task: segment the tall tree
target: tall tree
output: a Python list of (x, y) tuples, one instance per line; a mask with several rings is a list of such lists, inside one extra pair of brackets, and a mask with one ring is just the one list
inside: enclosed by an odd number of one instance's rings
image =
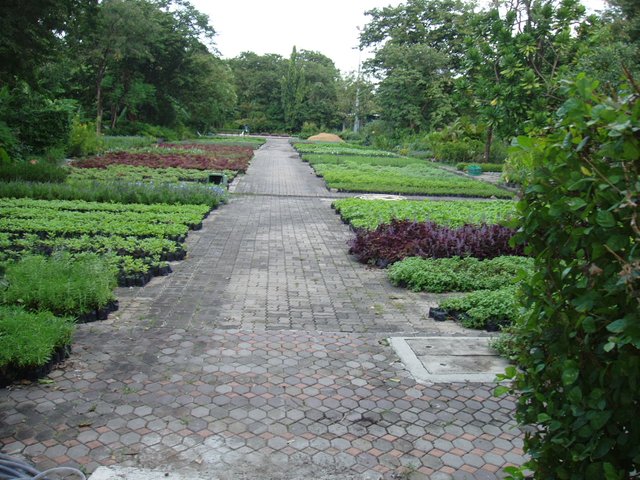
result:
[(238, 56), (228, 61), (234, 76), (237, 99), (236, 115), (239, 122), (243, 125), (247, 125), (254, 131), (284, 131), (284, 117), (282, 99), (282, 78), (286, 75), (288, 63), (286, 59), (276, 54), (259, 55), (252, 52), (244, 52)]
[(305, 79), (304, 72), (298, 54), (296, 47), (294, 45), (288, 64), (287, 72), (282, 81), (282, 104), (284, 116), (284, 120), (286, 128), (291, 131), (299, 131), (303, 123), (302, 108), (305, 95)]

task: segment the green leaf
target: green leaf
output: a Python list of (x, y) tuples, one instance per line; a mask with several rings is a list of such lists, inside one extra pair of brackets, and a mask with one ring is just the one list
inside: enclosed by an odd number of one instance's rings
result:
[(579, 197), (575, 197), (577, 198), (573, 198), (567, 202), (568, 207), (569, 206), (570, 210), (575, 211), (580, 209), (587, 205), (587, 202), (583, 199)]
[(493, 395), (497, 397), (503, 396), (504, 395), (510, 392), (510, 388), (506, 386), (501, 386), (503, 385), (496, 387), (493, 392)]
[(575, 361), (571, 360), (567, 360), (564, 364), (562, 375), (562, 383), (566, 386), (570, 385), (576, 382), (579, 376), (579, 370)]
[(627, 326), (628, 323), (627, 319), (622, 318), (624, 319), (619, 319), (607, 325), (607, 330), (613, 333), (620, 333), (624, 331)]
[(607, 228), (611, 228), (615, 226), (616, 222), (615, 218), (611, 212), (607, 211), (599, 211), (596, 216), (596, 220), (597, 224), (603, 227)]

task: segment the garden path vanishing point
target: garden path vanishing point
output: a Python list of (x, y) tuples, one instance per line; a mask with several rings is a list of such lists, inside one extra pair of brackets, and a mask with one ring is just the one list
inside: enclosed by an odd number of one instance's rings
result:
[(482, 479), (501, 478), (503, 465), (523, 463), (521, 434), (512, 421), (513, 401), (492, 397), (493, 384), (416, 384), (384, 339), (391, 335), (465, 335), (456, 325), (436, 323), (425, 317), (435, 298), (390, 286), (383, 271), (366, 268), (348, 256), (346, 242), (351, 233), (329, 206), (334, 196), (299, 158), (286, 139), (273, 138), (258, 151), (247, 174), (238, 181), (229, 204), (211, 213), (202, 230), (189, 233), (187, 259), (174, 265), (171, 276), (156, 278), (143, 288), (119, 289), (120, 307), (107, 321), (79, 326), (72, 357), (45, 382), (0, 390), (0, 451), (30, 460), (42, 469), (58, 465), (80, 466), (90, 473), (103, 464), (185, 472), (208, 479)]

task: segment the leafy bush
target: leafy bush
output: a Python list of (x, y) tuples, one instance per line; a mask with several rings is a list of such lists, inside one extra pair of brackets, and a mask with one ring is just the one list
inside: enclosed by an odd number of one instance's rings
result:
[(70, 156), (79, 157), (95, 154), (103, 150), (103, 145), (101, 137), (96, 133), (94, 124), (88, 123), (82, 123), (76, 115), (72, 122), (67, 151)]
[(539, 163), (542, 154), (541, 151), (543, 143), (542, 139), (539, 139), (521, 136), (514, 139), (509, 150), (509, 155), (504, 165), (502, 178), (506, 183), (526, 185), (534, 170), (534, 164)]
[(28, 256), (14, 264), (9, 264), (6, 268), (4, 279), (6, 287), (0, 294), (0, 298), (4, 304), (23, 306), (32, 311), (47, 310), (59, 315), (79, 316), (105, 307), (114, 300), (113, 290), (116, 285), (116, 274), (108, 262), (93, 254), (73, 257), (68, 253), (62, 253), (51, 257)]
[(65, 168), (50, 163), (34, 160), (31, 162), (22, 162), (0, 163), (0, 181), (5, 182), (19, 181), (36, 182), (47, 182), (58, 183), (63, 182), (67, 179), (68, 172)]
[(517, 328), (519, 349), (517, 360), (521, 370), (508, 369), (506, 377), (515, 379), (512, 390), (519, 394), (516, 414), (520, 423), (536, 426), (525, 435), (525, 449), (532, 456), (528, 466), (538, 478), (568, 480), (589, 478), (618, 479), (635, 478), (640, 470), (640, 310), (640, 238), (638, 200), (640, 193), (640, 91), (637, 86), (615, 98), (608, 98), (596, 92), (597, 84), (580, 75), (566, 92), (568, 99), (559, 111), (559, 118), (553, 132), (539, 142), (541, 150), (520, 208), (524, 222), (519, 239), (528, 242), (527, 250), (535, 259), (534, 274), (524, 289), (526, 313)]
[(75, 325), (72, 318), (66, 317), (57, 317), (49, 312), (43, 312), (33, 313), (25, 311), (22, 307), (12, 306), (0, 306), (0, 374), (2, 369), (6, 369), (43, 366), (50, 360), (56, 349), (70, 344)]
[(475, 163), (461, 162), (456, 165), (457, 170), (466, 171), (467, 167), (472, 165), (480, 167), (483, 172), (502, 172), (503, 170), (504, 164), (488, 163)]
[(381, 225), (373, 231), (359, 230), (349, 244), (349, 253), (354, 254), (359, 261), (383, 267), (407, 257), (444, 258), (459, 256), (471, 256), (483, 259), (506, 255), (522, 255), (523, 247), (512, 247), (508, 244), (516, 231), (506, 227), (497, 225), (466, 225), (457, 229), (453, 229), (430, 222), (414, 222), (406, 220), (394, 220), (390, 223)]
[(390, 280), (394, 285), (405, 286), (414, 291), (424, 291), (438, 293), (457, 291), (469, 291), (485, 289), (490, 290), (495, 290), (515, 283), (516, 277), (520, 271), (529, 271), (532, 266), (532, 260), (526, 257), (510, 256), (501, 256), (492, 259), (482, 260), (472, 257), (430, 258), (410, 257), (395, 263), (390, 266), (387, 273)]
[(484, 144), (482, 141), (470, 139), (461, 139), (456, 141), (440, 142), (432, 142), (430, 150), (436, 160), (447, 163), (470, 162), (477, 162), (483, 160), (484, 150)]
[(518, 316), (520, 309), (518, 297), (518, 287), (514, 285), (494, 290), (478, 290), (460, 297), (448, 299), (440, 303), (440, 308), (446, 310), (466, 328), (496, 330), (512, 324)]
[(306, 139), (311, 136), (315, 135), (321, 132), (321, 129), (313, 122), (309, 122), (305, 121), (303, 124), (300, 134), (300, 137)]
[(0, 183), (0, 198), (29, 198), (47, 200), (82, 200), (94, 202), (132, 203), (149, 204), (174, 204), (181, 205), (200, 204), (215, 208), (220, 204), (226, 202), (226, 193), (224, 189), (216, 185), (196, 184), (192, 182), (175, 184), (156, 184), (151, 182), (139, 183), (121, 182), (115, 181), (109, 182), (75, 181), (71, 183), (42, 183), (16, 182)]

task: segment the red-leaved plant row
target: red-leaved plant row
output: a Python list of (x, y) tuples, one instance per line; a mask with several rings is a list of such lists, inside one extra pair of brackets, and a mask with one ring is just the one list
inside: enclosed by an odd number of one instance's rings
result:
[(468, 225), (455, 229), (429, 222), (417, 222), (409, 220), (394, 220), (390, 223), (381, 225), (375, 230), (358, 230), (355, 237), (349, 241), (349, 253), (353, 254), (361, 262), (384, 268), (390, 264), (407, 257), (416, 256), (426, 258), (446, 258), (456, 256), (471, 256), (482, 259), (486, 259), (504, 255), (524, 255), (523, 246), (511, 247), (508, 242), (515, 233), (514, 229), (498, 225)]
[[(245, 173), (253, 154), (253, 150), (249, 148), (241, 156), (239, 151), (225, 156), (221, 151), (214, 154), (201, 155), (173, 153), (147, 153), (113, 152), (102, 155), (81, 160), (73, 163), (73, 166), (81, 168), (105, 168), (109, 165), (117, 164), (155, 168), (166, 168), (170, 167), (205, 170), (233, 170)], [(225, 148), (245, 148), (243, 147), (230, 147)]]

